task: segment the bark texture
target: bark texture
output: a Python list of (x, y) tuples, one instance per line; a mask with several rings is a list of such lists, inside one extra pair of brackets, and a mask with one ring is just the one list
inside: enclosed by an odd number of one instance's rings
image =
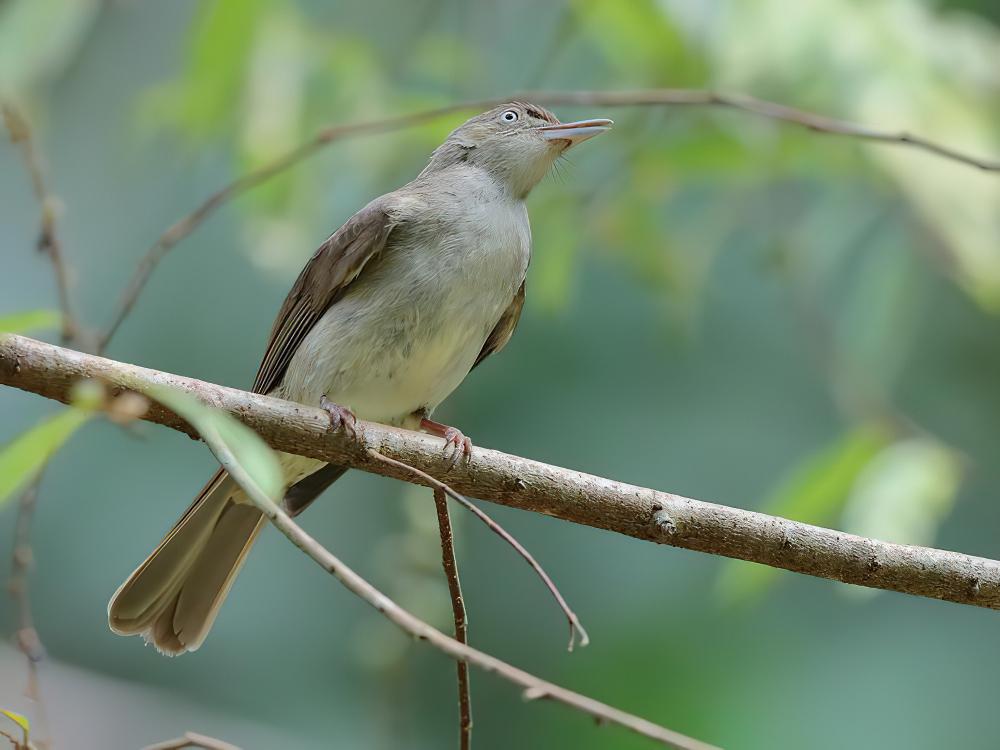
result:
[[(328, 431), (328, 416), (320, 409), (86, 354), (14, 334), (0, 338), (0, 383), (66, 403), (76, 382), (89, 377), (104, 381), (115, 394), (130, 390), (143, 393), (152, 385), (169, 385), (227, 412), (257, 431), (273, 448), (429, 486), (411, 472), (374, 459), (367, 448), (431, 474), (462, 494), (654, 542), (763, 564), (795, 572), (865, 586), (1000, 610), (1000, 562), (944, 550), (884, 542), (742, 509), (715, 504), (571, 470), (488, 449), (476, 447), (470, 460), (451, 468), (438, 438), (372, 423), (361, 423), (362, 441)], [(175, 414), (154, 402), (144, 419), (196, 436), (194, 430)]]

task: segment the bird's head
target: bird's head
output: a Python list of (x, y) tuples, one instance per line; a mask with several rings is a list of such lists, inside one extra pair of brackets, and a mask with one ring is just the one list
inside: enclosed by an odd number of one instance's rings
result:
[(465, 163), (482, 168), (508, 189), (516, 198), (524, 198), (545, 175), (559, 156), (572, 146), (610, 129), (613, 123), (608, 119), (594, 119), (562, 123), (550, 112), (541, 107), (523, 102), (511, 102), (475, 116), (454, 130), (435, 152), (424, 172), (428, 173), (460, 163)]

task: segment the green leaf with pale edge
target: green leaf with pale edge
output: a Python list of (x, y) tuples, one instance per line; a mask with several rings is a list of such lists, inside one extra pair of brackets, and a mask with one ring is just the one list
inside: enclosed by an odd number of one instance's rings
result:
[[(887, 440), (880, 430), (865, 426), (843, 436), (833, 443), (808, 457), (793, 470), (762, 505), (761, 512), (788, 518), (792, 520), (823, 525), (830, 524), (839, 514), (862, 471), (886, 444)], [(777, 579), (779, 570), (768, 566), (737, 560), (726, 560), (723, 565), (716, 587), (717, 593), (725, 603), (733, 604), (747, 601), (763, 595)]]
[(72, 408), (58, 413), (17, 437), (0, 450), (0, 507), (4, 504), (14, 493), (32, 479), (50, 458), (91, 416), (88, 411)]
[(0, 714), (2, 714), (21, 727), (23, 735), (22, 741), (25, 746), (29, 743), (30, 723), (26, 717), (18, 713), (4, 709), (0, 709)]
[(61, 316), (58, 311), (49, 309), (37, 309), (0, 316), (0, 332), (11, 333), (20, 333), (32, 330), (57, 328), (61, 322)]
[[(931, 438), (915, 437), (896, 442), (881, 450), (861, 473), (853, 487), (843, 513), (843, 528), (849, 532), (892, 542), (925, 546), (932, 544), (939, 526), (952, 510), (962, 479), (961, 465), (958, 456), (946, 446)], [(852, 586), (842, 588), (846, 592), (868, 596), (876, 594), (878, 590)]]
[(844, 512), (844, 526), (847, 531), (903, 544), (927, 545), (932, 543), (938, 525), (952, 509), (961, 479), (961, 464), (953, 451), (937, 441), (926, 437), (916, 437), (896, 442), (880, 451), (861, 474), (851, 493)]
[(269, 497), (280, 498), (284, 488), (283, 472), (274, 451), (252, 430), (223, 411), (207, 406), (185, 393), (165, 387), (156, 387), (145, 393), (185, 419), (200, 435), (214, 430), (230, 450), (238, 462)]

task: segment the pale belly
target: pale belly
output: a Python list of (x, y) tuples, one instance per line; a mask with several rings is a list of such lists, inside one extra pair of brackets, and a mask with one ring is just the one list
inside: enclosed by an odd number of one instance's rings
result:
[(460, 384), (473, 365), (490, 331), (502, 313), (498, 302), (477, 310), (456, 311), (453, 304), (437, 310), (412, 309), (396, 315), (371, 312), (369, 321), (362, 315), (351, 315), (352, 310), (332, 308), (303, 344), (309, 366), (304, 377), (285, 378), (290, 387), (285, 396), (304, 403), (318, 403), (321, 395), (352, 410), (360, 419), (398, 425), (410, 422), (410, 415), (422, 409), (433, 410)]
[[(318, 405), (323, 394), (333, 402), (350, 408), (360, 419), (415, 429), (419, 427), (419, 410), (426, 409), (429, 413), (461, 383), (473, 365), (489, 332), (483, 333), (484, 323), (474, 327), (464, 323), (453, 326), (441, 326), (433, 331), (414, 331), (415, 344), (398, 346), (389, 342), (360, 351), (355, 347), (353, 357), (343, 357), (350, 351), (330, 346), (330, 341), (344, 338), (334, 329), (344, 324), (335, 314), (315, 328), (316, 335), (304, 343), (312, 365), (306, 377), (286, 378), (291, 389), (280, 389), (280, 396), (304, 403)], [(282, 455), (287, 483), (292, 484), (321, 467), (321, 462), (295, 455)]]

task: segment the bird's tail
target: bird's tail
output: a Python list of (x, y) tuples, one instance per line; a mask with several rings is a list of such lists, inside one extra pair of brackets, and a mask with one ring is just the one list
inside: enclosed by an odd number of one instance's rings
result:
[(115, 592), (108, 606), (109, 624), (114, 632), (124, 635), (140, 634), (163, 654), (174, 655), (196, 650), (200, 646), (214, 622), (215, 617), (263, 524), (263, 515), (252, 506), (239, 501), (243, 493), (225, 471), (220, 470), (208, 483), (174, 527), (147, 558)]

